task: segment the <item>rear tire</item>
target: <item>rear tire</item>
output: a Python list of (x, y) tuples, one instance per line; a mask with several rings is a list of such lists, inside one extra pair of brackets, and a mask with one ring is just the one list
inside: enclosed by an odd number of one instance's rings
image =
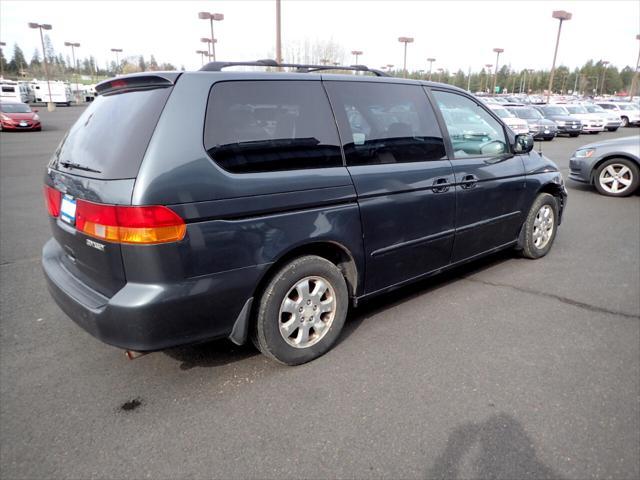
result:
[(546, 255), (552, 247), (557, 232), (558, 206), (556, 198), (550, 194), (542, 193), (537, 196), (531, 207), (524, 224), (524, 239), (521, 252), (524, 257), (531, 259), (537, 259)]
[(272, 359), (287, 365), (299, 365), (310, 361), (322, 355), (332, 348), (340, 334), (346, 318), (349, 298), (346, 282), (340, 270), (332, 263), (322, 257), (314, 256), (304, 256), (294, 260), (279, 270), (271, 279), (261, 296), (256, 317), (254, 333), (254, 343), (263, 354)]
[(614, 132), (618, 130), (618, 127), (613, 127), (615, 128), (608, 128), (606, 129), (610, 132)]
[(621, 127), (628, 127), (629, 125), (629, 120), (628, 118), (623, 116), (622, 118), (621, 116), (622, 123)]
[(593, 178), (594, 184), (598, 192), (603, 195), (615, 197), (625, 197), (631, 195), (638, 187), (640, 183), (640, 172), (638, 166), (633, 162), (624, 158), (614, 158), (606, 161), (596, 169)]

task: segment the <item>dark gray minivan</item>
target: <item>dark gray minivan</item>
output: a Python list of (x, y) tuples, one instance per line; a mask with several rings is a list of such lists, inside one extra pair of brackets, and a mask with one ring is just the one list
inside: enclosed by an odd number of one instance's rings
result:
[(197, 72), (151, 72), (119, 77), (97, 85), (98, 96), (61, 141), (47, 168), (44, 191), (54, 237), (44, 245), (42, 263), (52, 296), (68, 316), (94, 336), (133, 355), (226, 336), (239, 345), (251, 339), (264, 354), (287, 365), (303, 364), (332, 348), (344, 324), (348, 308), (369, 297), (505, 248), (515, 248), (531, 259), (544, 256), (552, 246), (567, 198), (562, 176), (552, 161), (533, 151), (530, 135), (515, 135), (481, 102), (461, 89), (436, 83), (393, 78), (361, 66), (352, 67), (359, 75), (325, 73), (322, 66), (300, 66), (296, 72), (222, 71), (232, 63), (216, 62)]

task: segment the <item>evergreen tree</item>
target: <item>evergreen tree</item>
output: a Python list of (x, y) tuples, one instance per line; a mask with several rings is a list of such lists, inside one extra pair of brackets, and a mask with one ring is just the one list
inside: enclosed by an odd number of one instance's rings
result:
[(18, 75), (21, 71), (25, 69), (27, 65), (23, 52), (16, 42), (14, 45), (14, 50), (13, 57), (10, 63), (8, 64), (7, 69), (10, 72), (16, 75)]

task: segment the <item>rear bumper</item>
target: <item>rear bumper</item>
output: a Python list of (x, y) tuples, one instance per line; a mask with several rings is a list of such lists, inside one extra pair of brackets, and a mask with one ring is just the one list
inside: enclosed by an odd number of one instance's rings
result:
[(109, 299), (84, 284), (65, 269), (60, 258), (65, 254), (55, 239), (50, 239), (43, 248), (42, 265), (50, 293), (60, 308), (77, 324), (89, 333), (105, 343), (124, 349), (140, 351), (152, 351), (217, 338), (229, 336), (242, 309), (268, 265), (253, 266), (185, 280), (169, 284), (154, 284), (128, 283)]

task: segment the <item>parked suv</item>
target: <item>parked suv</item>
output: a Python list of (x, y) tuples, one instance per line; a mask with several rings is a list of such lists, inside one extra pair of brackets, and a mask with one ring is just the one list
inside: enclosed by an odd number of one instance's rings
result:
[(563, 106), (551, 104), (549, 105), (538, 105), (534, 107), (544, 118), (555, 122), (557, 126), (558, 134), (566, 134), (571, 137), (577, 137), (582, 130), (582, 124), (580, 120), (573, 117), (568, 112)]
[(640, 110), (636, 104), (629, 102), (614, 102), (598, 101), (596, 104), (606, 110), (614, 112), (620, 117), (623, 127), (627, 127), (631, 125), (640, 125)]
[(157, 72), (123, 76), (98, 84), (98, 95), (66, 135), (50, 160), (45, 177), (45, 193), (53, 236), (43, 248), (43, 267), (53, 299), (75, 322), (102, 341), (136, 354), (225, 336), (240, 345), (251, 339), (265, 355), (291, 366), (320, 357), (336, 343), (349, 307), (373, 296), (505, 248), (517, 248), (528, 258), (543, 257), (553, 245), (567, 197), (563, 179), (554, 163), (532, 150), (532, 137), (514, 134), (476, 98), (457, 88), (441, 84), (380, 76), (312, 74), (326, 66), (298, 67), (303, 73), (222, 71), (228, 64), (213, 62), (198, 72)]

